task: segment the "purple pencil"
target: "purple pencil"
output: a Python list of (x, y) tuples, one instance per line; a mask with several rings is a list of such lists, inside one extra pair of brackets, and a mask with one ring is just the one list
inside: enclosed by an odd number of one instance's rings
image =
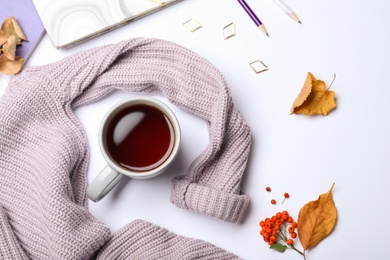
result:
[(246, 0), (237, 0), (243, 8), (253, 21), (260, 30), (268, 36), (269, 36), (264, 25), (261, 21), (256, 15), (245, 1)]

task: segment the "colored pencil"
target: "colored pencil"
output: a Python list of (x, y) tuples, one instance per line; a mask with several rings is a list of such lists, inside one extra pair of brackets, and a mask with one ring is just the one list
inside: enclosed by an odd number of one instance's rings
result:
[(284, 2), (281, 1), (283, 0), (273, 0), (274, 3), (283, 11), (294, 20), (299, 23), (301, 23), (300, 19), (297, 16)]
[(268, 36), (269, 36), (264, 25), (261, 21), (256, 15), (245, 1), (246, 0), (237, 0), (243, 8), (253, 21), (258, 28), (264, 33)]

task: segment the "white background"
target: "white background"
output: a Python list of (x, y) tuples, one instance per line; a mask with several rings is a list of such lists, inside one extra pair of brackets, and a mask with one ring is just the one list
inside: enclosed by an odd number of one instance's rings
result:
[[(388, 78), (390, 58), (390, 1), (382, 0), (363, 1), (349, 0), (284, 0), (303, 22), (299, 25), (286, 15), (270, 0), (246, 0), (264, 23), (269, 33), (269, 38), (259, 31), (237, 2), (233, 0), (184, 0), (184, 1), (94, 39), (66, 50), (56, 50), (46, 35), (26, 65), (35, 66), (54, 62), (80, 51), (134, 37), (152, 37), (166, 39), (185, 46), (211, 61), (226, 76), (235, 103), (251, 127), (253, 141), (250, 158), (242, 184), (242, 191), (249, 195), (251, 202), (242, 224), (230, 224), (214, 218), (178, 208), (169, 202), (171, 177), (185, 174), (190, 163), (208, 144), (208, 135), (205, 122), (169, 104), (176, 113), (182, 126), (183, 142), (179, 157), (168, 173), (150, 180), (124, 180), (102, 202), (89, 204), (92, 214), (109, 226), (113, 232), (135, 219), (143, 219), (181, 235), (205, 240), (236, 254), (243, 259), (303, 259), (295, 251), (288, 251), (283, 254), (270, 250), (259, 234), (258, 221), (286, 209), (296, 218), (301, 207), (329, 189), (335, 183), (333, 194), (338, 212), (338, 221), (331, 235), (307, 253), (308, 260), (349, 259), (389, 259), (387, 223), (390, 213), (388, 187), (390, 180), (390, 141), (389, 132), (390, 87)], [(326, 117), (316, 116), (289, 115), (290, 107), (298, 94), (309, 71), (330, 85), (334, 74), (338, 75), (331, 89), (336, 92), (337, 108)], [(98, 146), (97, 135), (100, 122), (105, 113), (115, 102), (134, 94), (116, 92), (95, 103), (78, 109), (76, 113), (85, 128), (91, 151), (88, 179), (92, 180), (105, 165)], [(260, 59), (271, 69), (261, 74), (254, 73), (248, 63)], [(231, 22), (236, 24), (237, 36), (223, 40), (222, 28)], [(193, 33), (184, 28), (183, 22), (191, 18), (200, 22), (204, 27)], [(5, 92), (10, 76), (0, 75), (0, 91)], [(285, 191), (292, 197), (280, 205)], [(278, 205), (270, 205), (272, 197), (278, 201)], [(272, 187), (272, 193), (265, 192), (266, 186)]]

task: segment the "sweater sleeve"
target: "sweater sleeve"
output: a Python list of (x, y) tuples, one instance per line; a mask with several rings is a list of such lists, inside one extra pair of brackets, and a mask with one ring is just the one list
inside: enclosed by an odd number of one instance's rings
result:
[(239, 260), (237, 256), (213, 245), (213, 244), (197, 239), (193, 239), (178, 235), (158, 226), (142, 220), (135, 220), (122, 228), (112, 236), (110, 240), (100, 251), (96, 260), (113, 259), (157, 259), (161, 260), (182, 259), (197, 259), (220, 260)]

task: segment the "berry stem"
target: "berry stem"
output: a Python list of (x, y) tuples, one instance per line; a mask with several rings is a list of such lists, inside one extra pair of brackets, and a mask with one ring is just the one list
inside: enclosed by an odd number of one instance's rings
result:
[(277, 235), (289, 248), (294, 250), (303, 256), (304, 260), (306, 260), (305, 252), (302, 252), (295, 247), (291, 244), (292, 245), (287, 244), (287, 237), (285, 233), (287, 231), (284, 229), (282, 230), (281, 228), (280, 233), (279, 231)]
[(296, 248), (292, 245), (288, 245), (288, 247), (291, 247), (289, 248), (294, 250), (303, 256), (304, 260), (306, 260), (306, 257), (305, 252), (302, 252)]

